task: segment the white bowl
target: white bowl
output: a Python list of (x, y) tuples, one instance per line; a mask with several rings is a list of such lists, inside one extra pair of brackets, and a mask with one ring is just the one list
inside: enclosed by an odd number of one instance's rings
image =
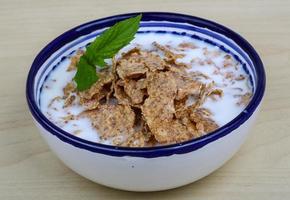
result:
[(256, 118), (265, 88), (265, 74), (262, 62), (253, 47), (244, 39), (236, 33), (223, 26), (207, 20), (191, 16), (171, 13), (148, 12), (143, 14), (142, 21), (139, 33), (151, 32), (176, 34), (202, 40), (218, 47), (222, 50), (233, 55), (244, 66), (245, 70), (250, 76), (254, 95), (248, 106), (234, 119), (217, 130), (202, 137), (178, 144), (147, 148), (128, 148), (105, 145), (84, 140), (62, 130), (47, 119), (39, 109), (39, 97), (43, 83), (48, 75), (62, 59), (74, 52), (78, 48), (86, 45), (106, 27), (108, 27), (121, 20), (136, 15), (136, 13), (119, 15), (93, 21), (79, 26), (70, 30), (58, 37), (46, 46), (35, 58), (28, 75), (26, 93), (29, 107), (36, 125), (39, 129), (41, 134), (52, 150), (66, 165), (79, 174), (97, 183), (119, 189), (133, 191), (156, 191), (174, 188), (191, 183), (209, 174), (221, 166), (234, 155), (245, 140)]

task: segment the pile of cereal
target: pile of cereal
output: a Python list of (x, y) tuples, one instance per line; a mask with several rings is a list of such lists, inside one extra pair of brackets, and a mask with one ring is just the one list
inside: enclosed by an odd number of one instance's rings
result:
[[(169, 144), (181, 142), (196, 138), (213, 131), (219, 127), (211, 118), (211, 112), (202, 106), (206, 98), (216, 99), (223, 95), (222, 89), (214, 89), (214, 83), (205, 84), (200, 81), (201, 78), (206, 79), (206, 75), (200, 73), (188, 72), (189, 66), (183, 63), (177, 62), (177, 59), (181, 58), (185, 55), (175, 52), (167, 46), (163, 46), (157, 43), (152, 43), (153, 50), (142, 50), (136, 47), (127, 52), (122, 54), (118, 59), (114, 58), (112, 66), (100, 71), (99, 74), (99, 80), (88, 90), (77, 93), (73, 81), (64, 88), (65, 106), (69, 106), (76, 99), (86, 110), (77, 117), (86, 117), (90, 119), (93, 126), (97, 131), (101, 139), (113, 141), (111, 143), (118, 146), (139, 147), (143, 147), (164, 144)], [(75, 66), (83, 52), (79, 51), (77, 55), (72, 58), (71, 64), (67, 70), (75, 70)], [(182, 43), (179, 47), (186, 48), (195, 48)]]

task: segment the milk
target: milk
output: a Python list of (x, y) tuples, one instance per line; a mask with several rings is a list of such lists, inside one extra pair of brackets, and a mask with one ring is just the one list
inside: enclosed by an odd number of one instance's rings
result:
[[(175, 50), (173, 52), (185, 54), (185, 56), (177, 61), (189, 64), (192, 68), (188, 71), (201, 72), (210, 77), (210, 79), (201, 79), (200, 81), (204, 83), (209, 83), (214, 81), (216, 89), (222, 89), (224, 94), (221, 98), (217, 97), (217, 102), (208, 97), (202, 107), (209, 109), (214, 114), (210, 117), (220, 126), (222, 126), (229, 122), (242, 112), (245, 106), (237, 105), (238, 100), (234, 95), (241, 95), (252, 90), (249, 86), (248, 79), (237, 81), (232, 81), (225, 78), (225, 73), (241, 74), (246, 77), (248, 76), (238, 62), (234, 61), (236, 66), (230, 66), (226, 68), (223, 68), (223, 61), (224, 63), (226, 53), (222, 51), (217, 47), (196, 39), (187, 37), (168, 34), (147, 33), (145, 34), (137, 34), (135, 39), (128, 45), (121, 50), (117, 56), (117, 59), (123, 51), (125, 52), (136, 46), (146, 50), (150, 50), (153, 48), (152, 43), (157, 42), (162, 45), (169, 45), (174, 49), (178, 48), (178, 45), (185, 42), (193, 43), (198, 48), (192, 49), (184, 49), (183, 52)], [(76, 103), (66, 108), (63, 107), (64, 103), (64, 99), (59, 99), (51, 102), (56, 96), (63, 96), (63, 89), (73, 78), (75, 74), (75, 71), (68, 72), (66, 70), (70, 63), (69, 57), (60, 63), (49, 75), (43, 85), (40, 97), (40, 107), (45, 116), (55, 124), (62, 129), (81, 138), (94, 142), (98, 142), (106, 144), (110, 144), (110, 140), (101, 140), (96, 130), (92, 126), (90, 120), (86, 118), (81, 118), (67, 121), (62, 119), (69, 115), (78, 115), (85, 109)], [(206, 60), (209, 56), (213, 63), (202, 65), (192, 60)], [(205, 55), (205, 48), (207, 52), (218, 52), (218, 56), (213, 56)], [(220, 69), (220, 74), (215, 74), (216, 69)]]

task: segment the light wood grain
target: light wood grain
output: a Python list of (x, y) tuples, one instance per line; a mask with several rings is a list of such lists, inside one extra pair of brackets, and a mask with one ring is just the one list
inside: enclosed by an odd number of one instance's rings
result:
[[(125, 0), (121, 1), (105, 0), (77, 1), (62, 1), (58, 0), (44, 1), (31, 0), (21, 1), (1, 0), (0, 5), (0, 116), (0, 200), (11, 200), (68, 199), (75, 200), (98, 199), (188, 199), (230, 199), (234, 200), (255, 199), (290, 199), (290, 46), (290, 1), (260, 1), (256, 0), (230, 1), (225, 0), (213, 2), (206, 0), (171, 0), (167, 1), (159, 0), (135, 1)], [(110, 15), (135, 11), (169, 11), (190, 14), (213, 20), (223, 24), (237, 31), (251, 42), (260, 54), (265, 65), (267, 73), (267, 91), (260, 115), (250, 137), (233, 159), (220, 169), (209, 176), (197, 182), (178, 189), (155, 193), (134, 193), (119, 191), (107, 188), (91, 182), (77, 175), (61, 163), (52, 153), (41, 138), (33, 124), (25, 101), (25, 82), (30, 65), (37, 53), (48, 42), (66, 30), (87, 21)]]

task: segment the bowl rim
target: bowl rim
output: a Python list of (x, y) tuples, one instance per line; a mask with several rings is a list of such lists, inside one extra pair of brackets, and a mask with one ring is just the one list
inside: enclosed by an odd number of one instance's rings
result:
[[(87, 150), (93, 152), (117, 157), (126, 156), (150, 158), (165, 156), (169, 156), (175, 154), (182, 154), (194, 151), (231, 133), (249, 119), (260, 104), (264, 94), (266, 83), (265, 71), (261, 60), (258, 54), (248, 41), (247, 41), (237, 33), (224, 26), (212, 21), (194, 16), (176, 13), (166, 12), (138, 12), (134, 13), (120, 14), (95, 20), (82, 24), (67, 31), (59, 36), (44, 47), (39, 53), (34, 60), (29, 71), (26, 84), (26, 97), (29, 109), (34, 119), (46, 130), (64, 142), (72, 145), (78, 148)], [(179, 23), (184, 23), (193, 24), (200, 27), (204, 27), (221, 34), (233, 40), (241, 48), (247, 53), (253, 63), (257, 76), (256, 90), (251, 100), (246, 108), (236, 117), (228, 123), (214, 131), (201, 137), (193, 139), (180, 143), (173, 144), (154, 147), (121, 147), (103, 144), (86, 140), (73, 135), (61, 129), (48, 120), (42, 113), (38, 107), (34, 95), (34, 86), (35, 76), (40, 66), (57, 50), (67, 43), (72, 41), (83, 35), (88, 34), (99, 27), (105, 27), (110, 26), (119, 21), (136, 15), (142, 13), (142, 21), (146, 21), (155, 20), (153, 21), (164, 20)]]

